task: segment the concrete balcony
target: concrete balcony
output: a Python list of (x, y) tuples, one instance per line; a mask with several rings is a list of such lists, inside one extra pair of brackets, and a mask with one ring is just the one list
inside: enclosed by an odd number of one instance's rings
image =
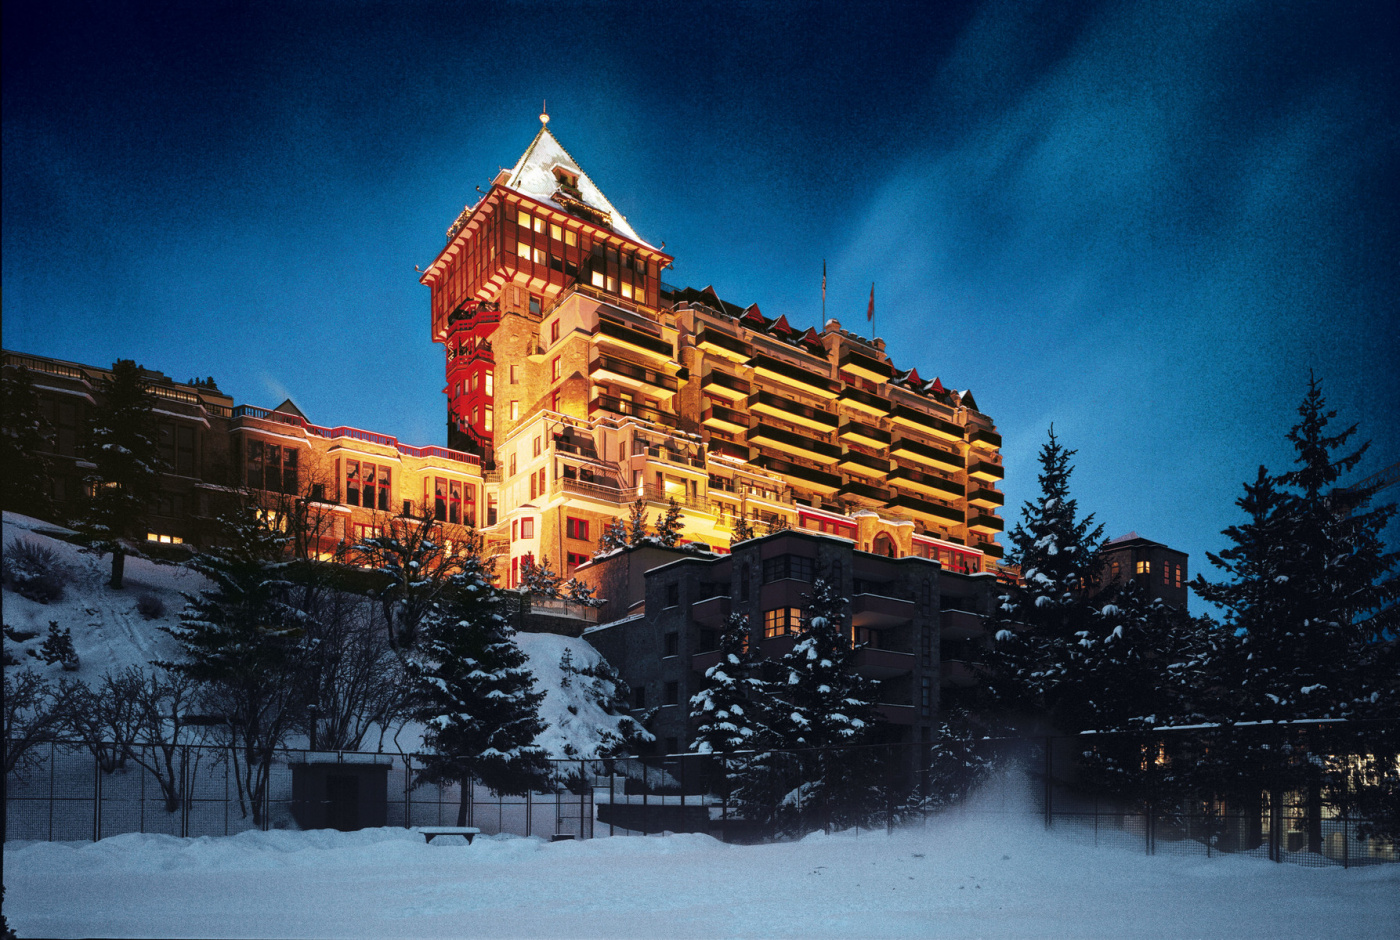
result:
[(891, 405), (889, 401), (876, 395), (853, 387), (848, 386), (841, 389), (836, 399), (844, 406), (872, 417), (887, 417), (890, 413)]
[(940, 630), (942, 638), (948, 640), (959, 640), (976, 638), (982, 636), (984, 632), (984, 625), (983, 618), (979, 615), (971, 612), (953, 609), (945, 609), (940, 612)]
[(856, 375), (874, 382), (884, 382), (889, 380), (893, 374), (893, 366), (888, 362), (883, 362), (876, 358), (848, 349), (840, 356), (839, 371)]
[(1004, 556), (1004, 551), (1001, 546), (994, 542), (986, 542), (973, 546), (982, 551), (987, 556), (1000, 559)]
[(891, 433), (870, 425), (852, 420), (848, 420), (839, 427), (838, 436), (844, 442), (853, 443), (874, 449), (885, 449), (890, 445), (892, 437)]
[(964, 495), (963, 485), (936, 475), (923, 473), (904, 467), (898, 467), (889, 475), (889, 482), (893, 485), (943, 499), (958, 498)]
[(840, 475), (825, 472), (767, 455), (760, 455), (752, 460), (756, 465), (794, 481), (802, 488), (827, 495), (836, 493), (843, 483)]
[(836, 415), (798, 403), (788, 398), (760, 390), (751, 395), (747, 401), (748, 409), (753, 413), (774, 417), (795, 425), (826, 433), (836, 430), (838, 422)]
[(946, 687), (963, 688), (971, 687), (977, 684), (976, 664), (955, 660), (945, 660), (940, 663), (940, 676), (941, 684)]
[(916, 615), (917, 607), (912, 600), (890, 597), (876, 594), (856, 593), (850, 599), (852, 624), (856, 627), (883, 628), (907, 623)]
[(888, 504), (892, 508), (905, 510), (916, 516), (931, 520), (940, 525), (955, 524), (963, 524), (965, 514), (960, 510), (944, 504), (931, 502), (906, 494), (900, 494)]
[(814, 439), (801, 434), (761, 424), (747, 431), (747, 438), (751, 443), (765, 445), (777, 450), (806, 458), (824, 464), (836, 464), (842, 456), (841, 448), (837, 445)]
[(678, 382), (675, 377), (647, 366), (618, 357), (596, 352), (590, 360), (589, 369), (590, 377), (596, 381), (611, 382), (626, 388), (667, 393), (675, 393), (678, 389)]
[(998, 450), (1002, 445), (1002, 439), (1000, 434), (987, 429), (977, 428), (967, 428), (967, 439), (969, 444), (980, 450)]
[(936, 446), (906, 438), (894, 441), (890, 448), (891, 455), (918, 462), (926, 462), (942, 469), (953, 471), (963, 470), (964, 461), (961, 455), (944, 450)]
[(749, 363), (757, 375), (790, 385), (805, 393), (826, 399), (836, 399), (840, 383), (833, 380), (825, 373), (811, 370), (768, 356), (760, 354), (754, 357)]
[(994, 483), (1004, 478), (1004, 470), (1000, 465), (980, 459), (967, 468), (969, 476), (983, 482)]
[(843, 454), (838, 462), (839, 468), (849, 473), (857, 474), (870, 479), (883, 480), (890, 473), (890, 461), (857, 452), (848, 452)]
[(751, 452), (749, 447), (744, 444), (715, 438), (711, 438), (706, 444), (708, 454), (727, 457), (733, 459), (747, 461)]
[(1004, 530), (1004, 523), (1002, 519), (994, 515), (983, 513), (976, 513), (968, 522), (968, 529), (985, 534), (995, 534)]
[(878, 649), (868, 647), (855, 652), (853, 664), (856, 672), (868, 678), (877, 679), (887, 679), (892, 677), (911, 673), (915, 667), (915, 657), (912, 653)]
[(855, 481), (850, 481), (843, 485), (838, 491), (837, 495), (848, 500), (864, 502), (871, 505), (884, 505), (890, 499), (890, 494), (887, 489)]
[(636, 328), (609, 320), (600, 319), (592, 338), (595, 344), (611, 345), (629, 350), (654, 360), (659, 360), (669, 363), (676, 361), (672, 344), (659, 337)]
[(916, 725), (918, 718), (918, 713), (915, 707), (911, 705), (883, 704), (876, 705), (877, 710), (884, 720), (894, 725), (909, 726)]
[(751, 392), (751, 384), (745, 380), (719, 371), (711, 371), (705, 375), (701, 383), (702, 390), (708, 395), (725, 398), (731, 401), (738, 401), (746, 399)]
[(1001, 508), (1004, 504), (1004, 495), (997, 490), (985, 487), (979, 487), (969, 494), (968, 499), (969, 504), (976, 507), (990, 509)]
[(725, 358), (735, 362), (745, 362), (751, 358), (753, 354), (751, 346), (741, 340), (707, 327), (698, 332), (695, 337), (695, 346), (707, 353)]
[(704, 599), (690, 606), (691, 616), (695, 622), (707, 627), (722, 629), (732, 609), (731, 598), (726, 596), (718, 596)]
[(891, 420), (897, 425), (923, 433), (947, 441), (961, 443), (964, 439), (964, 428), (952, 422), (925, 412), (905, 406), (896, 405), (891, 412)]
[(589, 411), (591, 417), (601, 412), (636, 418), (673, 429), (677, 427), (678, 421), (675, 415), (658, 409), (647, 407), (634, 401), (629, 401), (608, 395), (599, 395), (590, 400)]
[(707, 427), (724, 431), (735, 434), (746, 433), (749, 429), (748, 416), (745, 412), (717, 405), (712, 405), (703, 412), (702, 423)]

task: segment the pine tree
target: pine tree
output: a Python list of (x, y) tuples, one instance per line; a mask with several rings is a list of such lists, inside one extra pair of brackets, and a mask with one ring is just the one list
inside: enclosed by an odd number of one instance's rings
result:
[(754, 537), (754, 532), (746, 516), (741, 513), (736, 515), (730, 541), (731, 546)]
[(599, 552), (594, 554), (596, 555), (625, 548), (629, 545), (627, 527), (619, 518), (615, 517), (606, 525), (601, 536)]
[(125, 555), (133, 551), (128, 541), (136, 533), (146, 510), (159, 491), (161, 473), (165, 467), (160, 455), (155, 414), (156, 400), (139, 368), (130, 360), (119, 360), (113, 365), (111, 377), (100, 381), (100, 404), (94, 414), (84, 454), (95, 467), (84, 479), (92, 494), (83, 517), (74, 525), (91, 551), (112, 555), (111, 587), (122, 588)]
[(1022, 519), (1010, 533), (1012, 547), (1007, 559), (1021, 566), (1023, 586), (1008, 590), (987, 622), (995, 641), (983, 674), (987, 693), (1002, 715), (1015, 719), (1044, 714), (1060, 728), (1079, 730), (1090, 717), (1084, 653), (1086, 640), (1093, 635), (1100, 606), (1090, 594), (1098, 572), (1103, 526), (1093, 526), (1093, 513), (1079, 520), (1077, 502), (1069, 496), (1070, 459), (1077, 451), (1062, 448), (1052, 428), (1040, 454), (1039, 499), (1023, 504)]
[(545, 728), (537, 713), (545, 693), (534, 691), (534, 680), (505, 617), (505, 599), (476, 557), (465, 559), (463, 571), (453, 576), (450, 595), (435, 605), (423, 624), (422, 650), (410, 661), (410, 670), (423, 701), (418, 717), (425, 723), (424, 748), (428, 756), (421, 777), (432, 782), (461, 781), (463, 790), (457, 825), (465, 825), (471, 780), (478, 780), (498, 794), (518, 795), (548, 786), (550, 767), (545, 752), (532, 743)]
[(79, 658), (74, 646), (70, 628), (59, 629), (57, 621), (50, 621), (48, 633), (40, 649), (40, 656), (46, 664), (52, 665), (58, 662), (66, 672), (76, 670), (80, 664)]
[(747, 615), (732, 613), (720, 637), (720, 660), (705, 671), (703, 688), (690, 699), (690, 721), (694, 729), (692, 747), (699, 753), (727, 756), (735, 751), (754, 748), (771, 740), (761, 711), (767, 688), (759, 675), (759, 661), (749, 642), (750, 626)]
[(362, 562), (374, 570), (379, 577), (370, 593), (381, 605), (391, 648), (400, 658), (413, 648), (422, 619), (444, 591), (453, 575), (461, 571), (464, 559), (479, 552), (479, 536), (471, 530), (466, 540), (450, 547), (441, 537), (442, 528), (429, 513), (420, 518), (401, 516), (389, 519), (384, 534), (366, 539), (354, 548)]
[(561, 593), (569, 602), (592, 608), (602, 607), (607, 601), (596, 596), (596, 588), (575, 578), (571, 578), (562, 585)]
[(5, 369), (0, 381), (0, 468), (0, 478), (6, 482), (0, 491), (3, 495), (3, 508), (39, 518), (51, 519), (54, 508), (48, 492), (48, 484), (53, 469), (45, 454), (52, 450), (53, 429), (40, 411), (31, 373), (25, 368)]
[(531, 557), (527, 556), (521, 565), (521, 585), (531, 595), (542, 598), (560, 598), (560, 588), (563, 580), (561, 576), (551, 568), (548, 556), (543, 557), (537, 563)]
[(627, 526), (627, 546), (633, 547), (641, 544), (650, 537), (646, 519), (646, 500), (640, 496), (631, 506)]
[(259, 825), (274, 754), (303, 715), (312, 690), (307, 675), (306, 617), (287, 600), (292, 586), (284, 579), (282, 559), (288, 538), (268, 528), (253, 507), (244, 507), (221, 521), (220, 546), (196, 555), (188, 565), (213, 583), (213, 588), (186, 597), (187, 603), (178, 625), (160, 627), (176, 639), (185, 657), (180, 661), (156, 664), (200, 683), (207, 704), (223, 722), (234, 759), (240, 804), (246, 798)]
[(656, 526), (656, 536), (662, 545), (668, 547), (675, 547), (678, 541), (680, 532), (684, 525), (681, 513), (681, 509), (674, 497), (669, 499), (667, 508), (664, 514), (658, 514)]

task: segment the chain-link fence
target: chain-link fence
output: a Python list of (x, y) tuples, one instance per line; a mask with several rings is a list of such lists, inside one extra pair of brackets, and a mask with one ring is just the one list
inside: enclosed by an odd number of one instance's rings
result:
[(1400, 794), (1400, 752), (1366, 751), (1356, 744), (1389, 746), (1386, 734), (1363, 740), (1290, 731), (1250, 732), (1247, 741), (1236, 731), (996, 739), (966, 736), (950, 747), (915, 744), (551, 762), (555, 787), (518, 797), (496, 795), (482, 784), (419, 784), (416, 755), (278, 749), (261, 786), (249, 792), (247, 767), (227, 748), (199, 744), (168, 749), (48, 741), (29, 749), (26, 760), (5, 779), (5, 839), (86, 840), (135, 831), (183, 836), (226, 835), (250, 829), (295, 829), (468, 824), (482, 831), (559, 839), (700, 832), (734, 843), (791, 838), (816, 830), (888, 831), (946, 814), (1031, 819), (1084, 843), (1125, 846), (1152, 854), (1243, 855), (1315, 866), (1350, 866), (1400, 861), (1394, 817)]

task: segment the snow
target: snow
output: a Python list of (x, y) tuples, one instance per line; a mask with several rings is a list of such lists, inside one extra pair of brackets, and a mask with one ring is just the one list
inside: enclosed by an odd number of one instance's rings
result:
[(534, 742), (552, 757), (594, 757), (604, 732), (620, 737), (619, 721), (631, 722), (630, 718), (608, 714), (589, 690), (599, 681), (589, 676), (571, 675), (568, 687), (563, 685), (564, 674), (560, 665), (565, 649), (570, 650), (575, 671), (589, 669), (603, 662), (601, 654), (584, 640), (552, 634), (517, 633), (514, 639), (529, 660), (527, 667), (535, 676), (537, 690), (545, 690), (546, 696), (540, 707), (540, 716), (547, 726)]
[(397, 829), (246, 832), (232, 837), (189, 839), (131, 833), (92, 843), (11, 843), (4, 848), (5, 914), (20, 936), (387, 937), (1036, 937), (1392, 937), (1400, 934), (1400, 866), (1313, 869), (1250, 858), (1146, 855), (1139, 848), (1099, 847), (1042, 828), (1029, 810), (987, 806), (977, 813), (954, 812), (899, 832), (814, 834), (796, 842), (757, 846), (726, 845), (707, 836), (620, 837), (556, 843), (508, 836), (478, 837), (472, 846)]

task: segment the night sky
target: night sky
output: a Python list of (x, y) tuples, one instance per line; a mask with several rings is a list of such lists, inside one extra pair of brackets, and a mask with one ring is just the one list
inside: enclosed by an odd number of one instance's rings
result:
[(1049, 425), (1078, 453), (1073, 492), (1116, 536), (1130, 529), (1190, 552), (1199, 571), (1259, 463), (1284, 470), (1292, 452), (1284, 439), (1313, 368), (1333, 405), (1373, 443), (1362, 474), (1400, 460), (1396, 297), (1400, 295), (1400, 10), (1394, 2), (1032, 4), (701, 4), (41, 3), (8, 0), (3, 7), (3, 332), (5, 348), (97, 364), (128, 357), (181, 380), (210, 374), (241, 403), (272, 406), (289, 394), (315, 423), (364, 426), (416, 444), (445, 442), (442, 351), (428, 341), (428, 293), (413, 269), (434, 259), (449, 223), (531, 141), (546, 97), (553, 131), (642, 236), (677, 257), (664, 279), (820, 327), (822, 260), (828, 263), (827, 315), (860, 332), (872, 280), (878, 333), (899, 365), (973, 393), (1004, 435), (1008, 528), (1035, 489), (1035, 456)]

